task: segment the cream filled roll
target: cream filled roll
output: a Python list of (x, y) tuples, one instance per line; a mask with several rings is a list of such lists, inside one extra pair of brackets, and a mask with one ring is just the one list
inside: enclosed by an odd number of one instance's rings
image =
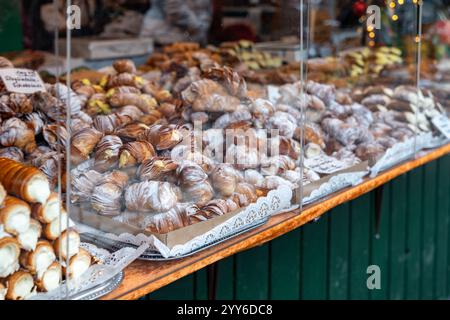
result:
[(30, 212), (31, 214), (30, 206), (25, 202), (17, 198), (9, 196), (6, 196), (4, 202), (3, 207), (0, 208), (0, 224), (3, 224), (5, 231), (11, 234), (16, 235), (26, 231), (29, 227), (30, 221)]

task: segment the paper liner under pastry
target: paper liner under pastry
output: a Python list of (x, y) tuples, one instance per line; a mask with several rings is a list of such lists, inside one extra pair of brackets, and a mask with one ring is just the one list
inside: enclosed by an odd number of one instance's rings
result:
[(0, 278), (6, 277), (13, 273), (19, 269), (19, 263), (20, 247), (18, 242), (16, 239), (7, 237), (0, 239)]
[(34, 275), (38, 275), (38, 279), (46, 269), (55, 261), (56, 257), (55, 253), (52, 246), (48, 241), (44, 240), (40, 240), (37, 244), (34, 251), (22, 251), (20, 258), (20, 264)]
[(30, 297), (35, 294), (35, 288), (34, 281), (32, 275), (28, 272), (24, 270), (19, 270), (7, 278), (6, 282), (8, 288), (6, 296), (6, 300), (23, 300)]
[(46, 292), (51, 291), (57, 288), (60, 284), (62, 280), (62, 268), (60, 263), (55, 261), (43, 272), (39, 278), (37, 278), (35, 282), (37, 287), (39, 291), (42, 291)]
[(69, 258), (75, 255), (79, 252), (80, 248), (79, 249), (81, 240), (78, 232), (72, 229), (67, 229), (69, 230), (64, 231), (58, 239), (56, 239), (53, 245), (55, 252), (57, 256), (61, 256), (61, 258), (65, 260), (69, 257)]
[(29, 205), (25, 202), (15, 197), (7, 196), (5, 199), (3, 207), (0, 208), (0, 224), (3, 224), (5, 231), (11, 234), (16, 235), (26, 231), (29, 227), (30, 221), (30, 213), (31, 211)]
[(36, 220), (32, 219), (31, 218), (29, 227), (25, 232), (21, 233), (17, 236), (17, 239), (22, 249), (27, 251), (31, 251), (35, 250), (38, 240), (41, 235), (42, 231), (42, 227), (41, 224)]

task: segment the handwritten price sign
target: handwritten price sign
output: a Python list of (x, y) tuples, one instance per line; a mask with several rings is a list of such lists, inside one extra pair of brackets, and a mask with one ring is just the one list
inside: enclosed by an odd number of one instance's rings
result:
[(40, 91), (46, 91), (45, 86), (42, 80), (37, 72), (32, 70), (26, 69), (9, 68), (0, 69), (0, 77), (3, 82), (5, 86), (7, 91), (17, 93), (31, 94)]

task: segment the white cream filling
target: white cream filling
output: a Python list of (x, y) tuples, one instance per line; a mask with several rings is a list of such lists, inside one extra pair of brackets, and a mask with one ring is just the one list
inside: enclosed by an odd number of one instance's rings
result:
[(79, 279), (82, 275), (88, 269), (90, 265), (90, 262), (85, 259), (76, 259), (70, 266), (70, 273), (72, 278), (75, 279)]
[(36, 272), (38, 276), (38, 278), (41, 278), (43, 274), (54, 261), (55, 261), (56, 257), (53, 251), (46, 247), (42, 247), (39, 251), (35, 253), (35, 262)]
[(8, 233), (4, 230), (4, 226), (2, 225), (0, 225), (0, 239), (7, 238), (9, 238), (14, 237), (12, 235)]
[(6, 277), (18, 270), (19, 266), (17, 254), (14, 246), (12, 244), (4, 247), (0, 249), (0, 278)]
[(62, 277), (62, 273), (60, 268), (52, 268), (50, 269), (49, 269), (44, 273), (42, 281), (43, 281), (43, 285), (46, 291), (50, 291), (56, 289), (59, 285)]
[(35, 250), (36, 246), (39, 236), (39, 227), (36, 225), (32, 223), (28, 229), (28, 230), (22, 233), (21, 232), (17, 238), (17, 239), (24, 250), (31, 251)]
[(63, 231), (64, 232), (69, 227), (75, 226), (74, 222), (69, 219), (68, 223), (67, 215), (66, 211), (61, 211), (60, 215), (58, 214), (57, 218), (51, 222), (50, 227), (50, 233), (56, 237), (59, 237)]
[(58, 218), (59, 215), (62, 214), (62, 210), (60, 207), (59, 202), (56, 198), (55, 200), (49, 203), (47, 203), (43, 209), (45, 210), (44, 213), (44, 218), (48, 221), (52, 221)]
[(22, 276), (16, 283), (14, 287), (14, 296), (18, 298), (19, 299), (24, 299), (32, 295), (32, 291), (34, 286), (33, 278), (30, 276)]
[(30, 213), (28, 210), (24, 209), (20, 209), (9, 215), (11, 216), (7, 219), (6, 223), (6, 227), (5, 229), (19, 233), (19, 234), (24, 232), (29, 228), (30, 222)]
[(28, 184), (27, 188), (28, 194), (35, 202), (44, 204), (47, 200), (49, 197), (51, 192), (50, 189), (49, 182), (45, 179), (38, 177), (39, 178), (32, 179)]
[[(67, 255), (66, 253), (66, 257), (70, 258), (79, 252), (80, 242), (80, 238), (78, 234), (76, 233), (69, 233), (69, 250)], [(67, 249), (65, 246), (63, 250), (66, 251)]]
[(0, 301), (3, 300), (5, 300), (6, 292), (7, 294), (7, 289), (5, 288), (0, 288)]

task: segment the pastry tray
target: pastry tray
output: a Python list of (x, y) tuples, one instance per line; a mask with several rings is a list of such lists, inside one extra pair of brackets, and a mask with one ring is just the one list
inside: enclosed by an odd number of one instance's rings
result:
[[(166, 258), (158, 252), (153, 250), (149, 250), (145, 251), (143, 255), (140, 256), (139, 260), (152, 261), (167, 261), (176, 260), (188, 257), (219, 244), (239, 235), (243, 234), (248, 231), (252, 230), (263, 225), (268, 221), (268, 217), (257, 221), (251, 225), (247, 225), (233, 233), (213, 241), (212, 242), (186, 254), (178, 256), (168, 257)], [(96, 235), (86, 232), (88, 233), (82, 233), (80, 234), (82, 241), (91, 243), (98, 246), (108, 250), (116, 250), (120, 249), (124, 247), (137, 247), (136, 245), (117, 241), (109, 239), (100, 235)]]
[(120, 285), (123, 280), (124, 276), (124, 272), (122, 271), (116, 275), (109, 280), (105, 282), (87, 290), (80, 292), (68, 297), (68, 300), (95, 300), (100, 298), (113, 291)]

